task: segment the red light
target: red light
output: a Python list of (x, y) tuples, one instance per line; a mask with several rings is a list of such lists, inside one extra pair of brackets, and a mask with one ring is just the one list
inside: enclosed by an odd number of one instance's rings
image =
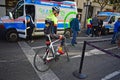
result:
[(0, 24), (0, 29), (4, 29), (4, 25), (2, 24)]

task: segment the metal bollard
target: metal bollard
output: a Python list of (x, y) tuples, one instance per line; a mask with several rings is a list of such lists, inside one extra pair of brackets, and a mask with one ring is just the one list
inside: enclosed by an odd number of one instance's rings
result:
[(84, 41), (83, 49), (82, 52), (82, 56), (80, 61), (80, 65), (79, 70), (78, 72), (77, 70), (73, 72), (73, 75), (78, 78), (80, 79), (84, 79), (88, 76), (86, 74), (82, 74), (82, 70), (84, 59), (86, 46), (86, 41)]

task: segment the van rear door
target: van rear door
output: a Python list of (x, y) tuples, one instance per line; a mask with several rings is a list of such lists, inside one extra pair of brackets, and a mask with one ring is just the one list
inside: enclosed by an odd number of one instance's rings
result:
[[(108, 23), (109, 27), (109, 32), (113, 32), (115, 20), (115, 16), (111, 16), (111, 17)], [(106, 24), (106, 26), (107, 26), (107, 25)]]

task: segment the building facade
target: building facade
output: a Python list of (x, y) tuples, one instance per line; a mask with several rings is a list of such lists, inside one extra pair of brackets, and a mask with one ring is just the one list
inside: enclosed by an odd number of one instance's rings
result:
[(5, 15), (6, 13), (6, 9), (5, 4), (6, 4), (4, 0), (0, 0), (0, 9), (1, 13), (0, 11), (0, 17)]
[(0, 8), (1, 14), (0, 12), (0, 17), (8, 14), (8, 12), (12, 10), (15, 6), (18, 1), (19, 0), (0, 0)]

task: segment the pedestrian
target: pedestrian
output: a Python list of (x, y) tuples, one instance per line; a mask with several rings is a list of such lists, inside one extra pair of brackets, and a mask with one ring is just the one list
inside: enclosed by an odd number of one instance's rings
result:
[(92, 22), (92, 18), (90, 16), (87, 20), (87, 27), (86, 34), (89, 36), (91, 34)]
[(101, 32), (103, 24), (103, 20), (101, 19), (99, 19), (98, 26), (98, 34), (97, 32), (98, 36), (101, 36)]
[(72, 46), (76, 46), (74, 45), (77, 44), (76, 38), (78, 34), (78, 33), (80, 30), (80, 24), (81, 26), (80, 21), (80, 14), (77, 14), (75, 19), (74, 17), (70, 23), (71, 25), (70, 26), (73, 33), (71, 42)]
[(92, 36), (91, 37), (95, 36), (93, 35), (98, 36), (98, 32), (97, 34), (98, 30), (98, 21), (99, 21), (97, 17), (97, 13), (95, 16), (95, 17), (92, 18), (92, 27), (91, 32), (92, 30)]
[(117, 18), (119, 19), (115, 22), (114, 26), (114, 30), (111, 42), (111, 44), (116, 44), (116, 41), (118, 36), (118, 32), (120, 32), (120, 18)]
[(32, 36), (33, 31), (35, 27), (34, 23), (33, 22), (32, 17), (27, 13), (26, 17), (26, 21), (27, 31), (27, 36), (28, 42), (34, 43), (32, 42), (34, 42)]

